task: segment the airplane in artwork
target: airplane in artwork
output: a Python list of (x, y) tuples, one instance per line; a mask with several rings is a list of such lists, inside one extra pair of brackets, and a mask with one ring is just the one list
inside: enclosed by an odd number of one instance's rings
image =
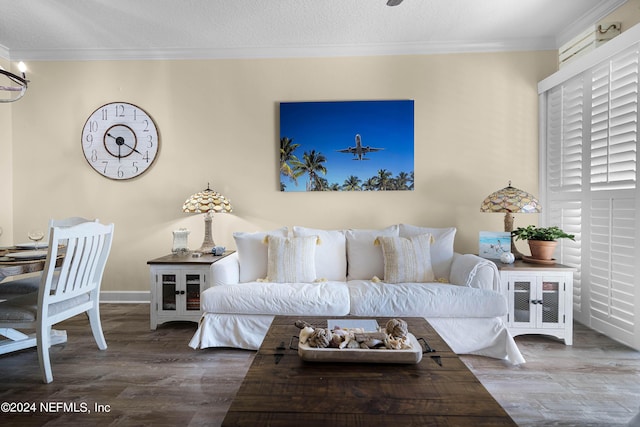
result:
[(376, 152), (385, 149), (381, 148), (375, 148), (368, 146), (363, 146), (362, 143), (360, 134), (356, 134), (355, 139), (355, 147), (349, 147), (345, 149), (339, 150), (335, 150), (342, 153), (347, 153), (354, 154), (354, 160), (369, 160), (368, 158), (362, 157), (370, 152)]

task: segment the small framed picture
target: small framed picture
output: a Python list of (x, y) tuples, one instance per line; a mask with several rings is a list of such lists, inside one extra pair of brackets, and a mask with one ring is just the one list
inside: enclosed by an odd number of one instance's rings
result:
[(508, 232), (498, 232), (480, 231), (479, 236), (479, 256), (490, 259), (499, 259), (503, 253), (507, 253), (511, 251), (511, 234)]

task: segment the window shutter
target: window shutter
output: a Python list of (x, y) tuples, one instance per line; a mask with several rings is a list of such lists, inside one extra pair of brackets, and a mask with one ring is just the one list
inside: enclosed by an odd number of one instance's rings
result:
[(557, 249), (558, 261), (562, 264), (577, 268), (577, 272), (574, 273), (573, 292), (573, 302), (574, 310), (581, 311), (582, 289), (582, 273), (580, 268), (582, 261), (582, 217), (583, 213), (581, 201), (573, 201), (559, 200), (550, 205), (549, 220), (551, 224), (557, 225), (566, 232), (575, 236), (574, 241), (567, 239), (560, 239)]
[(562, 239), (555, 256), (561, 263), (577, 267), (578, 271), (574, 274), (574, 312), (576, 319), (599, 331), (636, 349), (640, 349), (640, 267), (640, 249), (636, 242), (640, 235), (637, 213), (640, 208), (640, 191), (637, 187), (637, 163), (640, 43), (640, 30), (637, 39), (607, 56), (599, 55), (600, 61), (545, 89), (542, 93), (545, 109), (542, 153), (546, 153), (541, 171), (546, 177), (543, 200), (545, 225), (557, 225), (576, 236), (576, 243)]
[(547, 138), (548, 142), (547, 161), (548, 168), (547, 173), (549, 189), (553, 192), (564, 191), (580, 191), (582, 184), (582, 152), (583, 130), (583, 78), (579, 76), (565, 84), (559, 86), (550, 91), (548, 98), (547, 117)]
[(636, 45), (594, 69), (592, 75), (590, 171), (592, 190), (635, 189), (636, 173), (636, 155), (638, 104), (638, 47)]
[(635, 291), (634, 280), (636, 243), (635, 242), (635, 227), (636, 219), (634, 198), (603, 198), (592, 201), (590, 212), (590, 256), (589, 260), (590, 270), (590, 290), (591, 312), (592, 318), (614, 327), (623, 335), (627, 335), (627, 340), (634, 336), (634, 305)]

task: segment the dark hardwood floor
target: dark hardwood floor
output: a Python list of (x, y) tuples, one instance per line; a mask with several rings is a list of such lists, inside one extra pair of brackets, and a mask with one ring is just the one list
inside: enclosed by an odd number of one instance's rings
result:
[[(85, 315), (60, 323), (57, 328), (67, 330), (68, 343), (52, 347), (51, 354), (54, 382), (48, 385), (42, 383), (35, 348), (0, 356), (0, 402), (8, 402), (16, 409), (27, 403), (29, 412), (16, 413), (0, 412), (0, 423), (11, 426), (105, 426), (216, 426), (220, 424), (253, 358), (254, 352), (234, 349), (191, 350), (187, 345), (196, 327), (194, 323), (178, 322), (162, 325), (155, 331), (149, 331), (149, 306), (144, 304), (102, 304), (102, 322), (109, 349), (100, 352), (95, 345)], [(528, 363), (520, 366), (512, 366), (502, 361), (478, 356), (461, 357), (491, 393), (520, 426), (624, 426), (640, 408), (640, 354), (582, 326), (577, 323), (572, 346), (566, 346), (553, 338), (538, 336), (523, 336), (515, 338)]]

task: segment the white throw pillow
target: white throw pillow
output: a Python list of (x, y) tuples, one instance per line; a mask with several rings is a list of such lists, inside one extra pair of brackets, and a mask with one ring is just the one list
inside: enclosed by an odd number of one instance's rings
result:
[(268, 246), (264, 244), (264, 240), (267, 235), (286, 237), (288, 233), (287, 226), (283, 228), (271, 231), (250, 233), (244, 232), (237, 232), (233, 233), (240, 267), (240, 272), (239, 281), (242, 283), (255, 281), (260, 278), (264, 278), (267, 274)]
[(318, 236), (320, 241), (315, 251), (315, 265), (317, 278), (332, 281), (346, 281), (347, 266), (346, 249), (346, 239), (344, 230), (323, 230), (294, 226), (293, 231), (294, 237), (314, 236)]
[(267, 276), (265, 280), (268, 282), (285, 283), (310, 283), (316, 280), (315, 257), (315, 251), (318, 240), (318, 236), (311, 236), (287, 238), (275, 236), (268, 236), (268, 253)]
[(381, 230), (353, 229), (347, 230), (345, 234), (347, 242), (347, 263), (348, 267), (347, 280), (370, 280), (374, 277), (382, 277), (384, 274), (384, 260), (381, 246), (374, 245), (375, 239), (380, 236), (398, 236), (398, 225), (394, 225)]
[(375, 240), (381, 245), (384, 258), (384, 277), (383, 281), (387, 283), (428, 283), (434, 281), (434, 274), (432, 269), (430, 253), (431, 243), (431, 234), (424, 234), (408, 238), (400, 237), (390, 237), (380, 236)]
[(400, 224), (399, 229), (399, 236), (404, 237), (410, 237), (423, 234), (431, 234), (433, 238), (430, 253), (432, 266), (436, 279), (444, 279), (448, 281), (454, 253), (454, 242), (456, 231), (456, 227), (444, 228), (435, 228), (421, 227), (405, 224)]

